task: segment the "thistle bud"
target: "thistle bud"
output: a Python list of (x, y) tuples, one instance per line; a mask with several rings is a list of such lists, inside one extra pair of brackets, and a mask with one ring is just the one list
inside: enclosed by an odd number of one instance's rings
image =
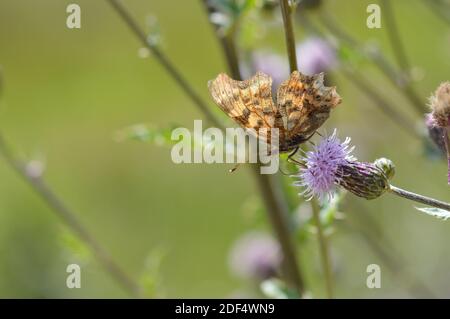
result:
[(450, 122), (450, 82), (443, 82), (437, 89), (434, 94), (430, 97), (429, 102), (432, 111), (431, 116), (435, 126), (445, 128), (449, 126)]
[[(337, 172), (338, 179), (337, 180), (338, 184), (357, 196), (369, 199), (374, 199), (382, 195), (389, 187), (389, 181), (388, 177), (383, 170), (374, 163), (367, 163), (354, 161), (350, 161), (340, 166)], [(389, 171), (391, 175), (393, 171)]]
[(389, 180), (390, 180), (394, 177), (395, 173), (395, 167), (394, 163), (390, 160), (386, 158), (379, 158), (374, 161), (374, 165), (381, 169)]

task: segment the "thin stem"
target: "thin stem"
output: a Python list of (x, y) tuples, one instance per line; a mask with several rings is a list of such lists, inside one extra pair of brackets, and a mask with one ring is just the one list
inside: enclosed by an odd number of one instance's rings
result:
[(387, 25), (388, 35), (389, 40), (393, 49), (394, 53), (397, 63), (401, 68), (404, 73), (406, 73), (407, 77), (406, 84), (404, 88), (404, 92), (413, 100), (418, 112), (422, 113), (426, 110), (421, 100), (417, 95), (411, 85), (410, 80), (411, 66), (409, 62), (403, 42), (402, 38), (400, 35), (391, 3), (391, 1), (383, 0), (382, 2), (384, 17)]
[(362, 47), (356, 39), (342, 29), (334, 20), (330, 14), (323, 12), (319, 16), (322, 25), (332, 34), (340, 40), (348, 45), (355, 50), (362, 51), (373, 61), (375, 65), (387, 79), (391, 81), (408, 100), (413, 108), (417, 111), (418, 115), (422, 116), (426, 109), (422, 101), (411, 86), (409, 82), (405, 80), (405, 76), (397, 71), (393, 65), (378, 51), (380, 50), (367, 52)]
[(399, 32), (392, 6), (391, 5), (391, 1), (385, 0), (381, 1), (383, 9), (384, 19), (386, 22), (386, 28), (388, 31), (388, 37), (394, 52), (395, 57), (398, 64), (402, 69), (404, 71), (408, 72), (411, 70), (407, 55), (406, 54), (402, 39)]
[[(328, 298), (333, 298), (332, 279), (332, 275), (330, 265), (328, 242), (325, 238), (322, 230), (322, 226), (320, 222), (320, 207), (316, 199), (314, 197), (310, 203), (316, 222), (321, 255), (321, 260), (325, 276), (325, 282)], [(284, 25), (285, 37), (289, 63), (291, 73), (294, 71), (298, 70), (296, 47), (292, 19), (292, 12), (288, 0), (280, 0), (281, 9)]]
[[(283, 210), (280, 205), (281, 201), (277, 199), (273, 189), (267, 181), (267, 175), (260, 175), (258, 171), (257, 177), (265, 180), (257, 183), (262, 189), (261, 191), (265, 202), (268, 207), (268, 211), (273, 225), (279, 238), (280, 244), (283, 250), (288, 267), (291, 281), (301, 295), (303, 292), (303, 281), (298, 269), (295, 255), (295, 251), (291, 243), (290, 234), (286, 236), (285, 230), (288, 224), (281, 213)], [(164, 54), (155, 47), (149, 44), (144, 33), (139, 27), (133, 18), (123, 6), (117, 0), (108, 0), (108, 1), (144, 45), (154, 53), (157, 58), (157, 60), (179, 85), (187, 95), (194, 103), (210, 120), (215, 125), (223, 128), (222, 124), (209, 110), (206, 103), (198, 96), (188, 82), (184, 80), (180, 73)]]
[(448, 183), (450, 186), (450, 150), (449, 129), (447, 126), (443, 131), (444, 136), (443, 136), (447, 159), (448, 165)]
[[(292, 238), (292, 232), (289, 220), (289, 212), (284, 194), (280, 190), (279, 179), (260, 173), (260, 163), (252, 166), (252, 172), (266, 208), (267, 213), (272, 226), (283, 253), (283, 271), (287, 279), (287, 283), (294, 287), (301, 297), (304, 290), (304, 283), (298, 262), (298, 259)], [(221, 44), (229, 71), (234, 79), (238, 80), (242, 80), (238, 56), (235, 44), (235, 39), (236, 25), (233, 25), (229, 31), (225, 34), (219, 33), (215, 28), (215, 34)], [(202, 2), (207, 10), (209, 15), (213, 9), (208, 6), (208, 1), (203, 0)]]
[(326, 288), (327, 298), (332, 299), (333, 297), (333, 282), (331, 265), (329, 251), (328, 242), (325, 234), (324, 233), (320, 217), (320, 207), (316, 201), (312, 201), (311, 205), (313, 213), (313, 217), (316, 225), (317, 233), (320, 249), (321, 261), (323, 270), (325, 277), (325, 282)]
[(411, 295), (417, 298), (438, 298), (431, 289), (415, 274), (409, 270), (400, 252), (395, 249), (395, 243), (389, 241), (387, 237), (383, 235), (383, 230), (379, 223), (366, 212), (364, 212), (364, 208), (360, 206), (354, 210), (350, 210), (349, 213), (355, 211), (353, 218), (347, 218), (340, 223), (340, 225), (358, 233), (370, 248), (378, 257), (393, 275), (395, 280), (402, 284), (408, 291)]
[(280, 190), (279, 180), (268, 175), (259, 174), (259, 165), (253, 165), (254, 169), (252, 171), (266, 207), (269, 219), (279, 242), (283, 253), (283, 269), (289, 284), (295, 288), (300, 297), (302, 296), (304, 291), (304, 282), (297, 259), (296, 249), (295, 248), (292, 237), (292, 229), (289, 222), (289, 212), (284, 195)]
[(423, 0), (423, 4), (424, 3), (431, 9), (433, 13), (445, 23), (449, 25), (450, 25), (450, 11), (448, 5), (446, 7), (446, 4), (441, 1), (437, 0), (433, 1), (427, 0)]
[(30, 175), (26, 167), (25, 163), (16, 158), (6, 142), (2, 134), (0, 132), (0, 153), (12, 169), (31, 186), (34, 191), (43, 199), (52, 210), (92, 251), (93, 255), (109, 274), (128, 292), (135, 297), (141, 297), (141, 290), (138, 284), (132, 280), (95, 239), (91, 233), (87, 230), (78, 218), (76, 213), (70, 210), (68, 207), (44, 181), (41, 176)]
[(290, 68), (291, 73), (292, 72), (298, 69), (298, 65), (297, 61), (296, 50), (295, 38), (294, 33), (292, 19), (292, 11), (289, 4), (289, 0), (280, 0), (281, 11), (284, 25), (284, 30), (288, 56)]
[(430, 206), (443, 209), (449, 211), (450, 211), (450, 203), (443, 202), (435, 199), (418, 194), (404, 190), (400, 188), (390, 185), (389, 191), (394, 194), (401, 197), (417, 202)]
[(355, 71), (349, 71), (345, 69), (342, 69), (342, 73), (347, 80), (353, 83), (356, 87), (373, 101), (377, 104), (381, 111), (390, 119), (398, 125), (407, 133), (413, 137), (417, 139), (421, 139), (421, 135), (417, 131), (413, 122), (406, 117), (402, 114), (397, 111), (380, 93), (375, 90), (364, 76)]
[[(387, 118), (394, 122), (413, 138), (417, 138), (421, 140), (422, 136), (417, 131), (413, 122), (404, 116), (388, 101), (379, 93), (363, 74), (355, 70), (343, 67), (342, 70), (342, 74), (346, 77), (348, 81), (352, 82), (355, 87), (372, 100), (375, 100), (375, 102), (383, 113), (387, 116)], [(303, 15), (302, 18), (302, 24), (312, 32), (320, 35), (325, 38), (328, 43), (332, 46), (336, 46), (336, 45), (324, 37), (323, 33), (313, 24), (311, 22), (307, 16)], [(344, 34), (340, 37), (348, 38), (348, 35)], [(354, 40), (350, 38), (346, 41), (353, 42)]]
[(221, 127), (222, 124), (211, 111), (208, 106), (188, 83), (183, 76), (163, 52), (159, 50), (159, 48), (150, 42), (149, 42), (146, 34), (139, 26), (134, 19), (121, 3), (119, 0), (107, 0), (112, 7), (113, 7), (130, 29), (147, 49), (148, 48), (163, 68), (189, 97), (210, 122), (217, 126)]
[[(401, 113), (397, 111), (397, 109), (384, 98), (383, 95), (377, 92), (362, 73), (352, 69), (343, 67), (342, 69), (342, 73), (346, 79), (354, 84), (356, 88), (371, 99), (374, 100), (380, 109), (387, 117), (389, 119), (394, 122), (406, 132), (414, 138), (422, 139), (422, 136), (418, 132), (413, 122), (406, 117)], [(323, 36), (323, 33), (311, 22), (307, 16), (302, 16), (302, 24), (313, 32)], [(347, 42), (354, 43), (355, 40), (344, 33), (339, 29), (333, 29), (340, 37), (346, 39)], [(330, 20), (326, 19), (323, 23), (328, 24)], [(331, 41), (327, 41), (330, 45), (335, 46)]]

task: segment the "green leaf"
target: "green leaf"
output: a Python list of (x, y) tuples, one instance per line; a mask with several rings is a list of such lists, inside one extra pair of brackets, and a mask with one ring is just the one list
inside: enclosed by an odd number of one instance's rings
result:
[(166, 145), (173, 145), (177, 142), (171, 139), (172, 130), (179, 126), (174, 125), (164, 128), (159, 128), (155, 126), (151, 125), (137, 124), (124, 129), (117, 134), (117, 140), (121, 141), (128, 140), (135, 140), (143, 142), (147, 142), (152, 143), (159, 146)]
[(167, 254), (166, 248), (157, 247), (150, 252), (146, 259), (143, 271), (139, 279), (139, 281), (143, 287), (145, 296), (151, 298), (156, 298), (160, 297), (164, 294), (163, 289), (161, 278), (161, 266), (163, 261)]
[(91, 251), (83, 241), (71, 231), (64, 227), (63, 227), (60, 233), (59, 237), (59, 241), (62, 248), (64, 257), (70, 260), (75, 260), (81, 263), (86, 264), (89, 262), (92, 256)]
[(448, 211), (443, 209), (432, 207), (414, 207), (418, 210), (431, 216), (432, 216), (436, 217), (440, 219), (446, 220), (450, 218), (450, 211)]
[(333, 223), (339, 210), (339, 206), (344, 198), (346, 194), (346, 192), (340, 191), (328, 202), (322, 206), (320, 214), (321, 220), (321, 222), (324, 227), (328, 227), (332, 226)]
[(260, 286), (262, 293), (269, 298), (278, 299), (296, 299), (300, 297), (296, 292), (286, 286), (285, 283), (278, 279), (270, 279), (262, 282)]

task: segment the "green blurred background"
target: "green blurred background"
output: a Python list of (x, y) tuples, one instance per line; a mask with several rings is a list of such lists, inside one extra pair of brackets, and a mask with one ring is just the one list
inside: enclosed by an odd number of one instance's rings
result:
[[(192, 129), (194, 120), (203, 117), (152, 57), (139, 58), (140, 45), (114, 11), (103, 0), (0, 0), (0, 60), (4, 81), (0, 110), (1, 129), (20, 158), (42, 160), (46, 164), (45, 178), (126, 271), (137, 280), (145, 274), (155, 297), (224, 297), (251, 290), (251, 285), (236, 278), (229, 271), (227, 259), (230, 248), (237, 237), (252, 229), (270, 230), (257, 190), (247, 168), (230, 175), (228, 165), (174, 165), (170, 159), (170, 148), (132, 141), (117, 142), (114, 135), (123, 128), (138, 123), (152, 123), (163, 127), (176, 123)], [(415, 212), (413, 203), (387, 195), (371, 202), (348, 195), (341, 209), (347, 214), (346, 220), (337, 224), (331, 243), (338, 297), (410, 297), (410, 278), (400, 278), (405, 271), (424, 282), (437, 297), (448, 297), (450, 293), (449, 252), (450, 224)], [(80, 245), (41, 199), (2, 160), (0, 169), (0, 297), (69, 297), (128, 297), (126, 293)], [(330, 74), (343, 101), (326, 124), (327, 132), (337, 126), (341, 136), (351, 136), (359, 159), (369, 161), (382, 156), (392, 159), (397, 166), (396, 185), (444, 200), (450, 201), (445, 162), (424, 156), (423, 142), (411, 138), (377, 109), (376, 105), (342, 77), (338, 69)], [(200, 1), (129, 0), (124, 2), (143, 26), (149, 15), (158, 17), (162, 38), (162, 48), (216, 113), (221, 114), (209, 98), (206, 82), (227, 69)], [(449, 79), (450, 32), (448, 27), (420, 0), (392, 0), (408, 57), (421, 77), (414, 85), (424, 103), (440, 82)], [(376, 0), (325, 0), (323, 5), (346, 30), (362, 41), (377, 44), (390, 60), (394, 61), (385, 28), (368, 30), (366, 6)], [(323, 296), (323, 282), (316, 241), (313, 235), (299, 250), (308, 286), (313, 296)], [(364, 63), (360, 69), (377, 89), (410, 119), (422, 124), (402, 95), (369, 63)], [(359, 229), (364, 227), (373, 232), (378, 244), (402, 260), (395, 273), (384, 269), (384, 262), (360, 236)], [(278, 18), (277, 23), (254, 45), (284, 54), (284, 38)], [(65, 26), (67, 5), (74, 2), (81, 6), (82, 26), (81, 30), (70, 30)], [(371, 290), (366, 287), (366, 266), (374, 262), (382, 266), (382, 288)], [(82, 289), (66, 288), (66, 265), (78, 262), (82, 267)], [(373, 231), (373, 223), (360, 223), (362, 215), (369, 217), (380, 231)], [(299, 42), (306, 36), (305, 32), (298, 24), (296, 34)]]

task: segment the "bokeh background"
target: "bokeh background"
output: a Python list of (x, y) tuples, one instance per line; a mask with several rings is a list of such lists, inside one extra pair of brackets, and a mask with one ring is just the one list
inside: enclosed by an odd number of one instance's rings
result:
[[(19, 157), (25, 160), (36, 160), (45, 163), (45, 179), (131, 277), (145, 283), (149, 297), (199, 297), (258, 296), (253, 282), (235, 277), (229, 266), (229, 252), (236, 239), (250, 231), (271, 231), (257, 190), (248, 169), (242, 168), (233, 174), (228, 173), (229, 165), (174, 165), (170, 158), (170, 148), (131, 140), (117, 142), (116, 133), (134, 124), (143, 123), (165, 127), (175, 124), (189, 128), (203, 116), (152, 57), (139, 57), (141, 46), (110, 6), (103, 0), (76, 0), (82, 11), (82, 29), (72, 31), (66, 27), (66, 6), (73, 1), (49, 0), (0, 0), (0, 63), (4, 79), (0, 106), (0, 128)], [(396, 297), (413, 297), (417, 279), (436, 297), (449, 297), (450, 223), (417, 213), (413, 203), (388, 195), (370, 202), (348, 194), (340, 208), (347, 219), (336, 222), (330, 239), (337, 296), (345, 298)], [(0, 165), (0, 298), (128, 297), (127, 293), (104, 271), (86, 249), (24, 181), (1, 160)], [(450, 201), (444, 160), (427, 155), (423, 140), (412, 137), (384, 115), (373, 101), (356, 88), (336, 67), (328, 74), (343, 100), (323, 129), (329, 132), (336, 126), (342, 136), (351, 136), (359, 159), (369, 161), (382, 156), (390, 158), (397, 166), (395, 185), (444, 200)], [(227, 69), (219, 46), (200, 1), (129, 0), (124, 3), (146, 30), (149, 16), (157, 16), (161, 36), (161, 48), (218, 115), (223, 116), (209, 98), (206, 82)], [(413, 87), (424, 102), (441, 82), (449, 79), (450, 28), (444, 21), (422, 0), (391, 1), (404, 45), (415, 75)], [(394, 66), (395, 60), (384, 23), (380, 29), (368, 29), (366, 7), (376, 0), (323, 0), (321, 8), (333, 16), (337, 23), (365, 46), (377, 46)], [(240, 47), (253, 50), (268, 49), (283, 56), (285, 51), (279, 8), (263, 19), (251, 12)], [(423, 129), (423, 122), (402, 94), (367, 59), (356, 64), (375, 89), (406, 117)], [(323, 297), (324, 288), (316, 238), (312, 234), (309, 239), (297, 244), (310, 296)], [(82, 289), (66, 288), (66, 267), (70, 262), (82, 265)], [(373, 263), (380, 264), (382, 271), (382, 289), (366, 288), (366, 266)], [(295, 31), (299, 44), (310, 35), (298, 22)], [(387, 250), (395, 261), (381, 257), (377, 249)], [(317, 12), (310, 12), (310, 19), (317, 21)], [(372, 245), (362, 231), (371, 234)]]

